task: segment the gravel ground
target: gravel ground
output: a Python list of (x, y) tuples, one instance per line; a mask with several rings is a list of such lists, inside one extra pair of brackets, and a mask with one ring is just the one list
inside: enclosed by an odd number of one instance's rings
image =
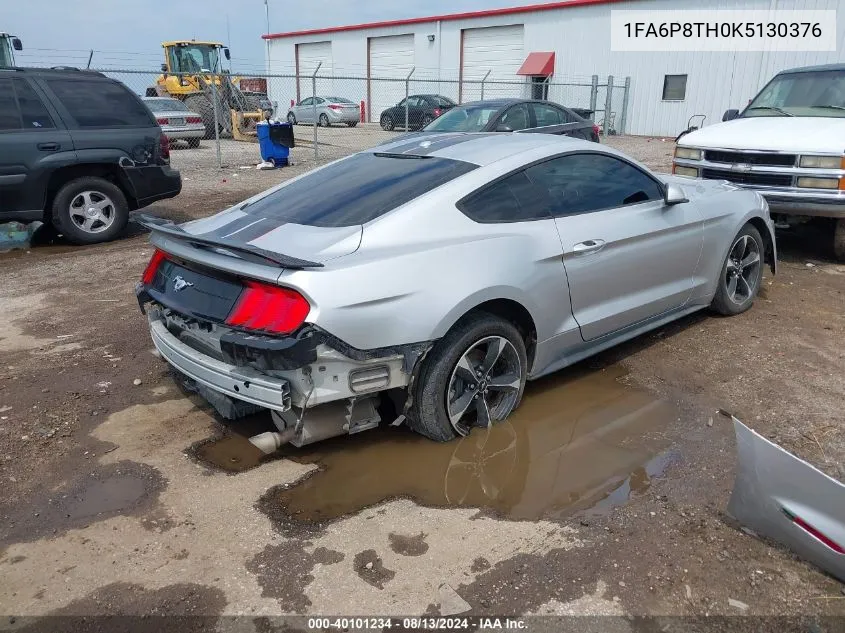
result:
[[(272, 460), (250, 462), (239, 437), (267, 424), (263, 417), (238, 425), (224, 424), (202, 401), (180, 390), (154, 352), (131, 289), (151, 253), (145, 236), (136, 228), (114, 243), (80, 248), (55, 243), (0, 256), (5, 275), (0, 294), (0, 355), (0, 611), (8, 616), (150, 614), (228, 615), (445, 613), (456, 603), (476, 614), (845, 616), (843, 586), (778, 546), (744, 533), (724, 512), (733, 482), (734, 438), (721, 408), (835, 476), (841, 477), (845, 454), (844, 268), (818, 249), (819, 235), (811, 230), (780, 237), (781, 272), (766, 283), (752, 310), (731, 320), (698, 313), (595, 357), (533, 386), (518, 414), (524, 431), (548, 433), (515, 442), (527, 455), (536, 490), (547, 487), (559, 506), (521, 515), (514, 508), (438, 501), (431, 490), (419, 488), (425, 472), (441, 463), (442, 446), (418, 442), (400, 428), (373, 431), (307, 451), (287, 451)], [(299, 148), (292, 167), (264, 173), (253, 169), (255, 145), (232, 144), (228, 169), (214, 168), (212, 149), (174, 150), (173, 161), (186, 178), (183, 194), (148, 211), (174, 219), (200, 218), (311, 167)], [(618, 402), (664, 412), (630, 437), (597, 443), (577, 434), (619, 418)], [(673, 144), (659, 139), (612, 137), (607, 141), (660, 171), (669, 168)], [(790, 628), (789, 622), (731, 618), (718, 621), (723, 630), (841, 630), (842, 619), (808, 629)], [(568, 488), (555, 471), (596, 472), (597, 487)], [(641, 631), (632, 620), (598, 621), (595, 630)], [(369, 133), (368, 129), (336, 130), (349, 151)], [(327, 511), (346, 502), (346, 484), (369, 494), (341, 512)], [(505, 494), (511, 478), (482, 485), (488, 495)], [(562, 442), (564, 459), (539, 469)], [(446, 463), (473, 442), (447, 447)], [(226, 463), (201, 461), (216, 450), (227, 456)], [(616, 456), (641, 455), (624, 467)], [(270, 630), (260, 618), (249, 629)], [(675, 620), (657, 628), (677, 630)]]

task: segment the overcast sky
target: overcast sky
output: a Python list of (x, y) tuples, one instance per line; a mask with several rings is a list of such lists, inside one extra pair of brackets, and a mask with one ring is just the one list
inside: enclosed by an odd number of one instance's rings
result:
[[(86, 65), (90, 48), (95, 50), (92, 67), (156, 69), (162, 61), (161, 42), (170, 39), (204, 39), (230, 43), (234, 69), (263, 70), (264, 42), (259, 38), (267, 30), (264, 0), (28, 0), (0, 0), (0, 30), (20, 36), (25, 50), (17, 56), (19, 65)], [(539, 3), (543, 0), (269, 0), (271, 33), (287, 31)]]

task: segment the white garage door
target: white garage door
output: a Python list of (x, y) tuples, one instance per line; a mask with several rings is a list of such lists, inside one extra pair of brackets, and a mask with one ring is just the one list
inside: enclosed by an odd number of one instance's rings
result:
[(405, 97), (405, 82), (391, 81), (382, 81), (386, 79), (405, 79), (414, 66), (414, 34), (393, 36), (375, 37), (369, 39), (369, 68), (370, 86), (369, 90), (371, 103), (370, 114), (372, 121), (379, 121), (381, 112), (386, 109), (395, 105)]
[(510, 25), (510, 26), (464, 29), (463, 34), (462, 102), (481, 99), (481, 88), (479, 83), (467, 83), (467, 80), (481, 80), (489, 70), (488, 81), (505, 81), (514, 83), (505, 86), (485, 85), (484, 98), (497, 97), (522, 97), (525, 79), (515, 74), (524, 60), (523, 33), (523, 25)]
[(331, 78), (333, 74), (332, 53), (331, 41), (325, 42), (305, 43), (297, 45), (299, 80), (299, 88), (300, 100), (312, 95), (313, 87), (311, 78), (320, 63), (316, 85), (317, 95), (325, 95), (334, 96), (333, 82)]

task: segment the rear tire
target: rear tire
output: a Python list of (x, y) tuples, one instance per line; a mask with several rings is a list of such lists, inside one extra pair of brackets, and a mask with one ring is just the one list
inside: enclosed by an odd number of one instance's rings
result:
[(198, 148), (200, 145), (200, 139), (198, 138), (188, 138), (187, 141), (189, 148)]
[(420, 129), (424, 128), (434, 120), (434, 118), (430, 115), (425, 115), (422, 120), (421, 128)]
[(357, 122), (348, 122), (347, 125), (348, 127), (353, 128), (357, 126)]
[(330, 127), (331, 125), (327, 115), (325, 113), (321, 114), (320, 114), (318, 119), (318, 123), (320, 127)]
[(381, 128), (385, 131), (391, 131), (395, 128), (395, 123), (392, 118), (389, 114), (386, 114), (381, 116), (380, 122)]
[(717, 291), (710, 308), (718, 313), (727, 316), (737, 315), (749, 309), (752, 305), (761, 285), (765, 256), (765, 244), (758, 230), (752, 224), (746, 224), (738, 233), (731, 243), (731, 247), (725, 260), (720, 268)]
[(836, 259), (841, 262), (845, 262), (845, 219), (837, 219), (834, 231), (834, 241), (833, 248)]
[[(54, 199), (52, 209), (52, 221), (57, 230), (63, 234), (68, 241), (77, 244), (89, 244), (110, 241), (124, 231), (129, 218), (129, 210), (126, 198), (121, 189), (106, 179), (98, 177), (82, 177), (70, 181), (60, 188)], [(89, 216), (88, 209), (98, 209), (104, 219), (96, 220)]]
[(214, 110), (213, 105), (209, 99), (202, 95), (193, 95), (185, 99), (184, 102), (188, 109), (199, 114), (205, 127), (204, 139), (211, 139), (215, 137), (214, 122)]
[[(457, 429), (450, 419), (447, 407), (447, 399), (456, 396), (454, 379), (460, 362), (469, 351), (475, 349), (486, 340), (496, 339), (503, 342), (499, 361), (489, 369), (488, 374), (507, 365), (516, 378), (513, 382), (519, 386), (505, 390), (489, 387), (493, 394), (480, 394), (482, 399), (491, 403), (488, 409), (492, 423), (504, 420), (518, 406), (524, 390), (527, 373), (527, 355), (524, 341), (514, 325), (494, 315), (484, 312), (479, 312), (466, 317), (452, 328), (432, 349), (424, 360), (414, 383), (412, 405), (408, 413), (408, 427), (434, 441), (448, 441), (467, 432), (468, 428)], [(477, 425), (481, 420), (475, 419), (477, 397), (465, 416), (457, 420), (457, 426), (470, 425), (473, 419)], [(477, 387), (483, 387), (482, 376)], [(467, 394), (465, 388), (460, 393)]]

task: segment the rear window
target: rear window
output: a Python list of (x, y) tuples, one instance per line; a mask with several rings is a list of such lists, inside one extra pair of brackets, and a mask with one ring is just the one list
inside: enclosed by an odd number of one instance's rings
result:
[(303, 225), (326, 227), (352, 226), (366, 223), (433, 189), (475, 169), (476, 165), (466, 162), (434, 157), (414, 158), (389, 156), (366, 153), (353, 156), (307, 175), (256, 201), (244, 209), (247, 213)]
[(447, 107), (456, 105), (454, 101), (442, 96), (436, 95), (430, 98), (439, 106), (443, 106)]
[(122, 84), (106, 80), (54, 78), (45, 80), (48, 85), (62, 103), (79, 126), (84, 128), (107, 127), (150, 127), (154, 125), (150, 113), (141, 100), (134, 95)]
[(152, 112), (156, 113), (172, 111), (188, 111), (187, 106), (185, 106), (183, 102), (175, 99), (149, 99), (144, 101), (147, 106)]

